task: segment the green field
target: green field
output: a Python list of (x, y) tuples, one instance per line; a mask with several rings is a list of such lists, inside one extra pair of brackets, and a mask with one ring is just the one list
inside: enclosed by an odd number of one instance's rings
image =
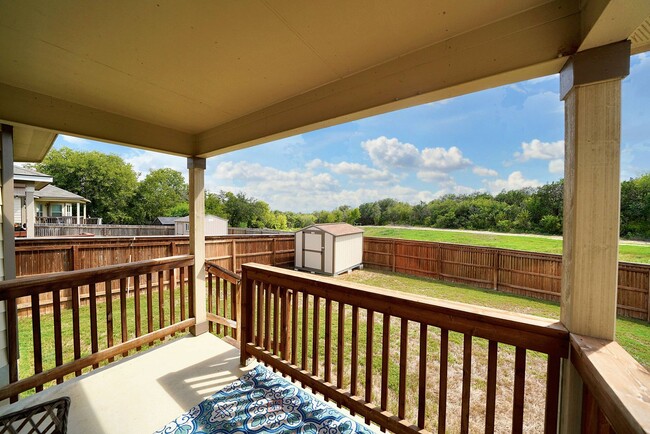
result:
[[(562, 254), (562, 240), (544, 236), (514, 235), (491, 233), (481, 233), (428, 229), (385, 227), (364, 227), (366, 237), (384, 237), (423, 241), (433, 241), (480, 246), (558, 254)], [(650, 244), (620, 244), (619, 249), (619, 261), (633, 262), (650, 264)]]

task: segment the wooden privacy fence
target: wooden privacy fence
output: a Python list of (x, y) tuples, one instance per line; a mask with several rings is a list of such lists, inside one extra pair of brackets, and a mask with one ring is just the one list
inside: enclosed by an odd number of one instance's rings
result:
[[(72, 271), (187, 254), (189, 253), (189, 240), (187, 236), (165, 237), (143, 237), (83, 238), (35, 239), (16, 240), (16, 267), (18, 276), (24, 276), (65, 271)], [(232, 271), (241, 270), (241, 263), (254, 262), (278, 266), (293, 265), (294, 255), (294, 246), (293, 235), (263, 236), (234, 236), (207, 237), (206, 242), (206, 259), (214, 264)], [(18, 311), (21, 316), (30, 314), (30, 298), (18, 299)], [(79, 286), (79, 293), (82, 306), (88, 302), (89, 294), (89, 286)], [(52, 300), (41, 300), (41, 310), (47, 312)], [(117, 283), (113, 283), (112, 292), (120, 291)], [(135, 282), (129, 282), (128, 290), (134, 287)], [(70, 295), (64, 292), (64, 301)]]
[[(365, 237), (364, 242), (364, 265), (406, 274), (431, 278), (497, 290), (544, 300), (559, 302), (561, 293), (562, 261), (561, 255), (441, 243), (370, 237)], [(620, 262), (618, 277), (618, 314), (621, 315), (650, 321), (650, 265)]]
[(116, 225), (94, 224), (86, 224), (80, 225), (68, 223), (62, 224), (55, 223), (41, 224), (35, 224), (35, 237), (42, 237), (81, 236), (79, 235), (90, 234), (101, 236), (143, 236), (166, 235), (175, 235), (175, 230), (173, 226), (135, 225)]

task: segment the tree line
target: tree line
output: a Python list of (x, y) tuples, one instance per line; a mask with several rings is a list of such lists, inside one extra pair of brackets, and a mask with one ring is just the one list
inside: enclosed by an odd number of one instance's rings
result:
[[(206, 213), (227, 218), (231, 226), (285, 230), (304, 227), (314, 223), (343, 222), (364, 225), (404, 225), (503, 232), (562, 235), (563, 179), (540, 187), (506, 191), (493, 196), (487, 193), (477, 193), (461, 195), (447, 195), (434, 200), (413, 205), (389, 198), (361, 204), (358, 208), (343, 205), (331, 210), (324, 210), (307, 213), (271, 210), (267, 203), (244, 194), (225, 191), (206, 192), (205, 203)], [(108, 155), (96, 151), (86, 152), (63, 148), (52, 150), (35, 169), (53, 176), (54, 184), (91, 200), (87, 210), (91, 216), (103, 218), (105, 223), (128, 224), (149, 224), (158, 216), (184, 216), (189, 214), (188, 187), (181, 173), (169, 168), (153, 170), (140, 180), (132, 166), (116, 155)], [(650, 239), (650, 173), (621, 182), (621, 237)]]

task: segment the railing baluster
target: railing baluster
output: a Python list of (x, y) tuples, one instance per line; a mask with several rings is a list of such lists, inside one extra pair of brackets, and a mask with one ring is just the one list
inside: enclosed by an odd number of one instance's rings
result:
[(351, 353), (351, 367), (350, 391), (352, 395), (357, 395), (358, 371), (358, 326), (359, 308), (355, 304), (352, 308)]
[[(146, 286), (147, 308), (147, 332), (150, 333), (153, 331), (153, 295), (152, 290), (153, 284), (153, 278), (152, 273), (147, 273), (146, 278)], [(149, 342), (149, 346), (153, 346), (153, 342)]]
[[(7, 332), (8, 346), (9, 382), (13, 383), (18, 381), (18, 323), (16, 299), (12, 297), (7, 299), (6, 303), (7, 315)], [(12, 403), (18, 401), (18, 395), (10, 396), (10, 402)]]
[[(344, 349), (345, 327), (345, 307), (344, 303), (339, 301), (338, 304), (338, 319), (337, 354), (337, 388), (342, 389), (344, 382)], [(340, 403), (337, 403), (338, 407), (341, 407)]]
[[(73, 328), (74, 355), (74, 359), (77, 360), (81, 358), (81, 342), (80, 329), (79, 306), (79, 289), (77, 286), (73, 286), (71, 291), (72, 297), (72, 306)], [(80, 376), (82, 372), (80, 370), (75, 371), (75, 376)]]
[[(33, 355), (34, 373), (37, 374), (42, 372), (42, 353), (41, 330), (40, 303), (39, 294), (32, 294), (31, 299), (32, 330), (33, 338)], [(38, 386), (34, 389), (39, 392), (43, 390), (43, 386)]]
[[(216, 290), (215, 309), (215, 313), (216, 315), (220, 315), (220, 301), (222, 297), (221, 295), (223, 288), (222, 288), (226, 281), (219, 277), (217, 277), (216, 280)], [(217, 334), (221, 334), (221, 326), (218, 322), (216, 325), (216, 332)], [(225, 331), (225, 325), (224, 327), (224, 333)]]
[[(366, 333), (366, 361), (365, 390), (365, 401), (369, 403), (372, 402), (372, 378), (373, 356), (374, 323), (374, 310), (367, 310)], [(365, 423), (369, 425), (370, 420), (366, 417)]]
[(427, 345), (428, 331), (426, 323), (420, 323), (420, 343), (419, 366), (419, 382), (418, 405), (418, 427), (422, 429), (425, 425), (426, 392), (426, 375), (427, 353)]
[(308, 368), (307, 358), (308, 354), (308, 317), (308, 309), (309, 297), (306, 292), (302, 292), (302, 330), (301, 351), (302, 349), (301, 358), (301, 368), (306, 371)]
[[(98, 332), (97, 309), (97, 301), (96, 284), (92, 282), (89, 286), (89, 294), (90, 316), (91, 340), (91, 351), (93, 354), (98, 352)], [(97, 369), (100, 365), (97, 363), (93, 364), (93, 369)]]
[(438, 434), (444, 434), (446, 431), (446, 418), (447, 396), (448, 368), (448, 329), (441, 329), (440, 334), (440, 365), (439, 392), (438, 415)]
[[(113, 346), (114, 340), (114, 333), (113, 318), (112, 305), (113, 307), (112, 298), (112, 281), (108, 280), (104, 282), (105, 288), (106, 317), (107, 333), (107, 347), (109, 348)], [(113, 357), (108, 359), (109, 363), (114, 361)]]
[(398, 408), (398, 419), (405, 419), (405, 409), (406, 387), (407, 349), (408, 351), (408, 321), (405, 317), (401, 319), (400, 336), (400, 355), (399, 378)]
[(281, 345), (280, 349), (281, 353), (281, 358), (284, 360), (288, 360), (289, 354), (289, 342), (288, 338), (289, 332), (289, 309), (290, 307), (287, 288), (281, 286), (280, 291), (281, 313), (280, 312), (281, 320), (281, 336), (280, 334)]
[[(188, 268), (188, 281), (187, 285), (188, 291), (188, 318), (196, 318), (196, 314), (194, 306), (194, 293), (195, 295), (194, 286), (194, 280), (192, 276), (194, 276), (194, 265), (189, 265)], [(185, 328), (184, 331), (188, 331)]]
[[(388, 391), (389, 363), (390, 333), (390, 315), (385, 313), (383, 315), (382, 344), (382, 356), (381, 379), (381, 384), (380, 407), (382, 411), (387, 411)], [(381, 430), (385, 432), (385, 428)]]
[(521, 433), (523, 429), (524, 396), (525, 392), (525, 381), (526, 359), (526, 349), (521, 347), (516, 347), (515, 358), (515, 373), (514, 384), (513, 407), (512, 432), (515, 433)]
[(496, 397), (496, 385), (498, 346), (498, 342), (490, 340), (488, 348), (488, 362), (487, 379), (486, 402), (486, 413), (485, 432), (486, 434), (493, 433), (495, 428), (495, 413), (496, 409), (495, 405)]
[(471, 384), (472, 352), (472, 336), (469, 334), (464, 334), (463, 353), (463, 368), (462, 391), (461, 416), (461, 433), (469, 433), (469, 428), (470, 404)]
[(271, 349), (271, 338), (270, 334), (271, 330), (271, 324), (272, 320), (271, 315), (271, 295), (273, 286), (271, 284), (267, 284), (265, 289), (264, 316), (264, 347), (267, 351)]
[[(162, 270), (158, 272), (158, 302), (159, 324), (159, 328), (161, 329), (165, 327), (164, 301), (164, 271)], [(162, 342), (165, 338), (161, 338), (160, 341)]]
[(324, 378), (326, 382), (331, 382), (331, 342), (332, 336), (331, 332), (332, 326), (332, 299), (327, 298), (325, 302), (325, 331), (324, 354), (324, 362), (325, 378)]
[(261, 347), (263, 344), (263, 338), (262, 331), (263, 323), (262, 325), (263, 303), (263, 298), (264, 282), (258, 282), (257, 289), (257, 297), (256, 302), (257, 312), (256, 310), (257, 315), (256, 328), (257, 328), (256, 339), (256, 344)]
[[(225, 318), (228, 318), (227, 308), (228, 304), (228, 282), (224, 279), (222, 279), (223, 301), (223, 315), (221, 315)], [(228, 332), (228, 327), (224, 326), (223, 328), (223, 332), (224, 336), (227, 336)]]
[(185, 277), (186, 273), (185, 272), (185, 267), (181, 267), (179, 271), (180, 289), (180, 317), (181, 321), (186, 319), (186, 304)]
[[(176, 284), (175, 271), (173, 268), (169, 270), (169, 289), (170, 311), (170, 326), (176, 322), (176, 317), (175, 290)], [(171, 336), (175, 336), (174, 332)]]
[[(55, 357), (55, 366), (61, 366), (63, 362), (62, 331), (61, 320), (58, 321), (54, 320), (54, 335)], [(61, 311), (60, 290), (53, 290), (53, 319), (61, 318)], [(57, 384), (63, 383), (63, 376), (56, 379)]]
[(560, 377), (561, 361), (560, 357), (548, 355), (547, 364), (546, 404), (545, 409), (545, 433), (553, 433), (557, 431), (558, 418), (559, 396)]
[(273, 292), (273, 350), (273, 354), (277, 355), (279, 354), (280, 342), (279, 330), (281, 318), (279, 308), (279, 292), (280, 288), (276, 285)]
[(320, 334), (320, 297), (314, 295), (313, 302), (313, 318), (312, 351), (312, 374), (318, 377), (319, 371), (319, 356)]
[[(123, 343), (128, 340), (127, 317), (127, 282), (127, 278), (120, 278), (120, 308), (121, 330), (121, 342)], [(121, 354), (124, 357), (128, 356), (128, 351)]]
[[(232, 282), (228, 282), (231, 291), (231, 295), (230, 300), (231, 300), (230, 313), (230, 317), (233, 321), (237, 321), (237, 317), (236, 313), (237, 307), (237, 300), (236, 285)], [(235, 328), (231, 328), (231, 337), (236, 339), (237, 333)], [(194, 293), (190, 290), (190, 294)]]
[(297, 354), (298, 322), (298, 293), (296, 290), (292, 290), (292, 301), (291, 314), (292, 318), (291, 323), (291, 364), (296, 365), (297, 359)]
[[(213, 280), (214, 278), (212, 273), (208, 272), (208, 283), (207, 306), (207, 313), (217, 313), (213, 311), (213, 305), (214, 295)], [(214, 332), (214, 323), (211, 321), (209, 321), (209, 332), (212, 333)]]
[[(140, 277), (141, 276), (137, 275), (133, 277), (133, 284), (134, 292), (133, 290), (134, 304), (134, 316), (135, 336), (137, 337), (141, 336), (141, 314), (140, 291)], [(137, 347), (135, 351), (140, 351), (142, 347)]]

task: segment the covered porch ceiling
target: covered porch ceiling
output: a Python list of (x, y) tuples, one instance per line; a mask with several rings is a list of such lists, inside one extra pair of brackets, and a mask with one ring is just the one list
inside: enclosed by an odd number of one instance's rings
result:
[(0, 0), (0, 122), (14, 126), (15, 161), (40, 161), (60, 133), (186, 156), (208, 157), (303, 132), (372, 115), (558, 72), (571, 54), (588, 49), (631, 38), (633, 54), (650, 49), (650, 3), (646, 0), (506, 0), (498, 2), (467, 0), (410, 0), (298, 2), (288, 0), (200, 1), (115, 1), (107, 2)]

